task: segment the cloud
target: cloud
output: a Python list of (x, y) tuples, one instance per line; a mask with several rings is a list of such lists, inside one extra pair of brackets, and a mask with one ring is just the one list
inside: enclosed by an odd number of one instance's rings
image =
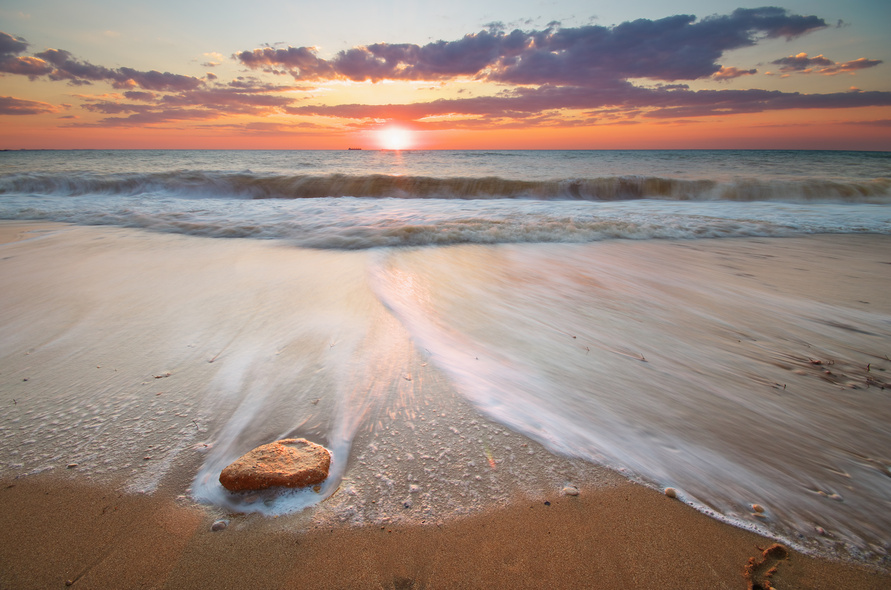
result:
[(858, 59), (842, 63), (838, 63), (829, 68), (825, 68), (819, 73), (830, 74), (848, 72), (853, 72), (859, 70), (877, 66), (883, 62), (880, 60), (873, 60), (865, 58), (858, 58)]
[(4, 58), (22, 53), (26, 50), (29, 44), (22, 38), (13, 36), (4, 32), (0, 32), (0, 58)]
[(124, 93), (125, 97), (130, 100), (142, 101), (146, 102), (151, 101), (155, 99), (157, 95), (151, 92), (135, 91), (128, 91)]
[(741, 70), (735, 67), (726, 67), (722, 66), (719, 70), (712, 75), (712, 78), (719, 81), (725, 81), (747, 75), (753, 75), (757, 73), (757, 69)]
[(68, 126), (73, 127), (142, 127), (164, 123), (183, 121), (216, 119), (220, 114), (214, 111), (199, 109), (192, 110), (172, 109), (143, 110), (141, 109), (126, 117), (109, 117), (94, 123), (75, 123)]
[(728, 15), (707, 17), (697, 21), (694, 15), (678, 15), (656, 20), (640, 19), (609, 27), (594, 25), (562, 29), (555, 23), (543, 30), (505, 32), (494, 26), (454, 41), (435, 41), (425, 45), (377, 43), (341, 51), (330, 60), (321, 59), (314, 47), (263, 48), (242, 52), (233, 56), (248, 68), (279, 72), (283, 70), (300, 80), (346, 79), (356, 81), (407, 80), (439, 80), (467, 77), (512, 84), (531, 85), (549, 84), (596, 87), (631, 78), (647, 78), (664, 81), (691, 80), (712, 76), (722, 69), (717, 62), (726, 51), (754, 45), (762, 38), (793, 38), (829, 25), (819, 17), (794, 15), (781, 8), (766, 7), (757, 9), (739, 9)]
[(880, 120), (856, 121), (848, 122), (847, 124), (861, 125), (865, 126), (876, 127), (876, 126), (883, 127), (891, 127), (891, 119), (882, 119)]
[(0, 32), (0, 72), (24, 75), (34, 77), (46, 74), (52, 69), (44, 60), (34, 57), (18, 55), (27, 50), (29, 44), (25, 39), (13, 36), (4, 32)]
[(51, 48), (30, 56), (20, 56), (28, 47), (27, 41), (0, 31), (0, 72), (30, 76), (32, 79), (44, 76), (51, 80), (58, 81), (64, 80), (73, 85), (81, 86), (100, 81), (110, 82), (115, 88), (122, 89), (140, 87), (147, 90), (172, 91), (194, 89), (205, 83), (196, 77), (156, 71), (141, 71), (126, 67), (112, 69), (76, 59), (71, 53), (65, 50)]
[(300, 77), (306, 79), (317, 79), (334, 77), (335, 71), (326, 61), (316, 57), (317, 49), (313, 47), (302, 47), (298, 48), (290, 47), (286, 49), (275, 49), (271, 47), (240, 52), (233, 57), (251, 69), (264, 69), (268, 71), (273, 71), (277, 68), (283, 68), (293, 73), (295, 78)]
[(58, 112), (58, 108), (48, 103), (17, 98), (6, 96), (0, 96), (0, 115), (34, 115)]
[[(795, 15), (781, 8), (767, 7), (704, 17), (677, 15), (654, 20), (640, 19), (612, 26), (590, 25), (563, 28), (557, 21), (535, 30), (509, 29), (499, 23), (452, 41), (439, 40), (423, 44), (381, 42), (356, 46), (323, 58), (316, 47), (286, 47), (278, 43), (234, 54), (232, 58), (255, 73), (224, 81), (211, 72), (200, 78), (161, 71), (94, 65), (62, 49), (49, 49), (29, 55), (27, 40), (0, 32), (0, 72), (61, 81), (78, 86), (104, 82), (121, 94), (81, 98), (82, 108), (96, 115), (89, 120), (73, 122), (71, 126), (112, 127), (152, 126), (197, 121), (217, 127), (230, 123), (246, 131), (262, 133), (285, 129), (279, 123), (238, 120), (241, 116), (260, 117), (285, 114), (314, 119), (313, 126), (332, 123), (320, 118), (339, 118), (338, 128), (369, 128), (387, 120), (399, 120), (420, 128), (497, 128), (638, 123), (645, 120), (665, 121), (789, 109), (891, 106), (891, 93), (858, 91), (820, 94), (759, 90), (705, 89), (701, 86), (753, 75), (759, 71), (722, 64), (726, 52), (755, 45), (766, 39), (791, 39), (828, 26), (821, 17)], [(326, 81), (367, 83), (391, 80), (432, 82), (441, 86), (456, 81), (489, 83), (453, 98), (398, 104), (313, 104), (311, 96), (290, 93), (316, 89)], [(822, 55), (811, 57), (802, 53), (773, 61), (782, 74), (855, 72), (882, 62), (864, 58), (838, 64)], [(220, 54), (206, 53), (208, 67), (219, 63)], [(691, 89), (693, 80), (706, 81)]]
[(799, 54), (778, 59), (770, 63), (780, 66), (779, 71), (787, 73), (794, 72), (807, 74), (814, 73), (825, 75), (835, 75), (841, 73), (854, 72), (858, 70), (874, 67), (884, 62), (883, 61), (862, 58), (842, 63), (837, 63), (827, 58), (821, 54), (814, 57), (808, 57), (808, 53), (799, 53)]
[(294, 98), (274, 94), (283, 87), (242, 80), (225, 85), (218, 85), (172, 93), (159, 93), (140, 91), (127, 91), (123, 95), (130, 103), (113, 96), (92, 100), (88, 97), (82, 106), (85, 110), (110, 116), (93, 123), (86, 122), (73, 125), (80, 127), (128, 127), (152, 125), (177, 121), (196, 120), (201, 121), (226, 118), (241, 115), (264, 116), (283, 112), (295, 102)]
[(211, 59), (207, 61), (202, 63), (202, 67), (206, 67), (211, 68), (221, 65), (224, 58), (224, 56), (217, 52), (208, 52), (203, 55)]
[(692, 90), (674, 87), (649, 89), (627, 84), (593, 92), (589, 88), (545, 86), (536, 89), (524, 88), (499, 96), (438, 100), (425, 103), (374, 105), (351, 104), (328, 106), (308, 106), (286, 107), (285, 111), (294, 114), (336, 117), (354, 119), (395, 119), (405, 121), (418, 121), (425, 118), (450, 115), (479, 117), (477, 123), (506, 118), (528, 122), (542, 113), (551, 110), (594, 110), (619, 108), (625, 112), (638, 111), (642, 117), (661, 119), (676, 117), (696, 117), (760, 112), (774, 110), (825, 108), (852, 108), (870, 106), (891, 106), (891, 92), (848, 92), (824, 94), (806, 94), (759, 90)]
[(799, 53), (799, 54), (782, 58), (770, 62), (775, 65), (779, 65), (780, 72), (805, 71), (812, 71), (815, 66), (822, 67), (833, 65), (833, 61), (826, 58), (821, 54), (812, 58), (808, 57), (808, 53)]

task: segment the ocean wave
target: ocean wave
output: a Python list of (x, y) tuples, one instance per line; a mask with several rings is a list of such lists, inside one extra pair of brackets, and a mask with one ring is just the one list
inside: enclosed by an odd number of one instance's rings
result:
[(754, 211), (748, 203), (710, 202), (696, 203), (632, 201), (595, 205), (589, 203), (525, 201), (419, 201), (408, 207), (399, 199), (372, 200), (352, 198), (291, 201), (215, 200), (198, 203), (169, 199), (160, 204), (147, 199), (131, 198), (117, 205), (108, 199), (94, 201), (89, 207), (71, 206), (71, 199), (20, 200), (18, 207), (0, 207), (0, 219), (43, 220), (86, 225), (109, 225), (214, 238), (278, 239), (305, 248), (352, 250), (385, 247), (414, 247), (468, 244), (551, 243), (582, 243), (618, 239), (691, 239), (745, 237), (779, 237), (819, 233), (866, 233), (891, 234), (891, 207), (880, 205), (849, 205), (837, 204), (801, 205), (762, 203)]
[(789, 202), (891, 203), (891, 177), (859, 181), (839, 181), (826, 179), (774, 180), (743, 178), (725, 182), (704, 179), (696, 180), (646, 176), (617, 176), (594, 178), (572, 178), (543, 181), (522, 180), (498, 177), (447, 177), (331, 174), (327, 175), (292, 175), (190, 171), (130, 174), (50, 173), (24, 173), (0, 175), (0, 195), (61, 196), (113, 195), (132, 196), (168, 195), (187, 198), (300, 199), (335, 197), (422, 199), (503, 199), (617, 201), (648, 199), (687, 201), (766, 201)]

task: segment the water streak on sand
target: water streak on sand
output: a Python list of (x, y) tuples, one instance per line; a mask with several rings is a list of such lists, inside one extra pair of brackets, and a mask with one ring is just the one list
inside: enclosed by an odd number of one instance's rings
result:
[[(891, 417), (886, 390), (891, 364), (884, 355), (891, 338), (891, 321), (886, 314), (787, 297), (746, 276), (716, 274), (708, 256), (677, 246), (657, 253), (611, 243), (597, 249), (512, 247), (414, 251), (391, 256), (373, 274), (376, 291), (462, 392), (487, 415), (539, 441), (554, 451), (627, 470), (646, 483), (678, 488), (685, 500), (742, 526), (770, 532), (798, 546), (827, 550), (840, 539), (863, 551), (883, 553), (888, 542), (889, 468), (883, 449), (891, 448), (891, 437), (883, 426)], [(730, 267), (743, 255), (731, 248), (718, 249)], [(831, 538), (819, 536), (816, 526), (833, 529)]]
[[(701, 510), (802, 547), (831, 554), (841, 544), (858, 556), (881, 557), (891, 552), (889, 353), (891, 319), (886, 292), (891, 226), (891, 154), (849, 152), (216, 152), (0, 152), (0, 219), (62, 221), (101, 228), (55, 226), (39, 239), (2, 244), (0, 326), (0, 474), (17, 476), (77, 464), (77, 472), (92, 477), (126, 473), (133, 490), (148, 492), (172, 483), (169, 474), (188, 472), (194, 498), (234, 510), (283, 513), (326, 499), (340, 519), (361, 524), (401, 514), (450, 515), (498, 501), (539, 474), (555, 490), (570, 484), (554, 465), (565, 465), (519, 433), (560, 454), (607, 465), (651, 486), (670, 486)], [(231, 496), (216, 481), (222, 467), (259, 444), (286, 437), (306, 437), (333, 450), (332, 477), (320, 491)], [(877, 234), (763, 241), (704, 238), (791, 237), (824, 234)], [(487, 424), (458, 394), (496, 423)], [(268, 240), (206, 240), (196, 236)]]

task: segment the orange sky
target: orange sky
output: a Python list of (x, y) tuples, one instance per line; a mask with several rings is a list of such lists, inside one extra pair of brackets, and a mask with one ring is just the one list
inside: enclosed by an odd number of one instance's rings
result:
[[(524, 28), (496, 20), (423, 40), (381, 25), (340, 41), (340, 49), (316, 46), (306, 32), (291, 42), (247, 43), (239, 35), (201, 40), (202, 53), (194, 46), (170, 47), (171, 43), (144, 34), (142, 53), (131, 47), (144, 29), (134, 28), (129, 37), (110, 29), (86, 42), (82, 30), (41, 29), (27, 10), (64, 11), (63, 5), (43, 0), (15, 1), (0, 35), (0, 148), (215, 148), (282, 149), (406, 148), (423, 149), (537, 149), (758, 148), (891, 150), (891, 78), (886, 74), (891, 51), (885, 35), (867, 18), (863, 2), (853, 2), (848, 11), (854, 22), (832, 21), (835, 16), (788, 9), (734, 7), (700, 18), (680, 10), (660, 15), (632, 14), (616, 24), (523, 21)], [(160, 13), (169, 8), (164, 1), (154, 8)], [(393, 128), (401, 129), (401, 138), (392, 138)], [(119, 14), (109, 5), (109, 19)]]

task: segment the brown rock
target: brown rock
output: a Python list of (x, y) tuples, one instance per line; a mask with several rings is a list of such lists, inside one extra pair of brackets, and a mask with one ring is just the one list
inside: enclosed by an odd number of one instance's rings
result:
[(320, 483), (327, 478), (330, 464), (330, 452), (324, 447), (303, 439), (285, 439), (260, 446), (244, 455), (222, 470), (219, 481), (229, 491), (261, 490), (272, 487), (304, 487)]

